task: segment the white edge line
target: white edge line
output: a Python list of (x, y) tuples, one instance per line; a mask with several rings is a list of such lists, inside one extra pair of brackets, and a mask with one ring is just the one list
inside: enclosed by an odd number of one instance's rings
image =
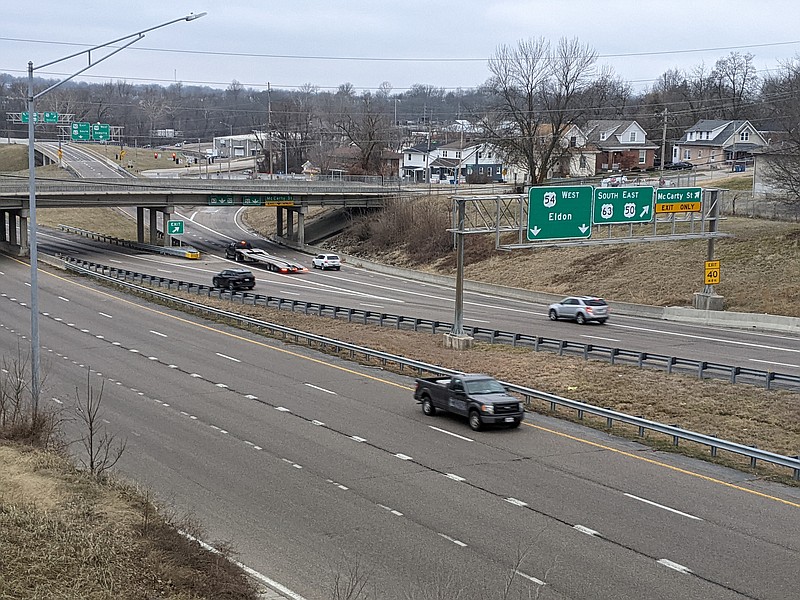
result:
[[(294, 592), (288, 588), (251, 568), (236, 560), (229, 557), (225, 557), (231, 562), (255, 579), (287, 596), (292, 600), (306, 600), (304, 597)], [(214, 547), (198, 539), (183, 531), (179, 531), (179, 533), (190, 540), (198, 543), (201, 547), (214, 554), (221, 555), (221, 553)]]

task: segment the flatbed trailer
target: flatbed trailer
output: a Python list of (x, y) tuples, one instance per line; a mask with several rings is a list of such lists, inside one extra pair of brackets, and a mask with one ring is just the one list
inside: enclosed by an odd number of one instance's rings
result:
[(237, 262), (252, 263), (257, 263), (270, 271), (282, 273), (297, 273), (308, 272), (308, 268), (280, 257), (272, 255), (261, 249), (253, 248), (235, 248), (234, 260)]

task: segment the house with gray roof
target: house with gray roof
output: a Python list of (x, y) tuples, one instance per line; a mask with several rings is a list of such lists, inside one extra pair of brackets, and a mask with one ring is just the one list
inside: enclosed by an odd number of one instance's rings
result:
[(634, 120), (590, 120), (585, 127), (588, 144), (595, 146), (597, 150), (595, 172), (614, 171), (647, 170), (654, 166), (655, 154), (658, 146), (648, 141), (645, 130)]
[(689, 162), (699, 167), (704, 166), (711, 168), (725, 168), (733, 170), (736, 165), (753, 164), (753, 154), (768, 145), (767, 139), (747, 120), (700, 120), (686, 131), (673, 147), (672, 162), (682, 161)]

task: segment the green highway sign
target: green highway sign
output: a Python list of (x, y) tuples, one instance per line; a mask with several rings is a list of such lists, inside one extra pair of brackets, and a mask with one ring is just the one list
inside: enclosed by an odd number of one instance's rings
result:
[(211, 195), (209, 197), (208, 204), (211, 206), (229, 206), (235, 204), (233, 196), (227, 195)]
[(90, 123), (86, 122), (75, 122), (71, 124), (71, 141), (86, 141), (90, 139)]
[(59, 118), (59, 112), (48, 111), (43, 113), (43, 119), (45, 123), (57, 123)]
[(97, 123), (91, 126), (91, 136), (92, 140), (99, 141), (108, 141), (110, 138), (110, 125)]
[(167, 225), (167, 230), (169, 235), (184, 235), (184, 220), (168, 220)]
[[(29, 113), (26, 111), (21, 113), (21, 122), (24, 123), (29, 123)], [(33, 119), (34, 123), (40, 122), (40, 118), (41, 114), (37, 112), (38, 113), (34, 113), (34, 117)]]
[(263, 206), (264, 202), (264, 196), (251, 196), (243, 195), (242, 198), (242, 204), (245, 206)]
[(534, 187), (529, 190), (528, 220), (527, 237), (530, 241), (580, 238), (587, 238), (591, 237), (593, 188), (589, 186), (565, 186), (563, 187)]
[(649, 223), (653, 217), (654, 187), (636, 187), (595, 188), (592, 214), (593, 224)]

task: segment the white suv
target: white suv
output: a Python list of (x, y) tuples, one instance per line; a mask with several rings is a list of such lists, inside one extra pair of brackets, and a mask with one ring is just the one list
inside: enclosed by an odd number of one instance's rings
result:
[(319, 254), (312, 259), (312, 268), (319, 268), (323, 270), (330, 269), (340, 270), (341, 266), (341, 261), (339, 256), (334, 254)]

